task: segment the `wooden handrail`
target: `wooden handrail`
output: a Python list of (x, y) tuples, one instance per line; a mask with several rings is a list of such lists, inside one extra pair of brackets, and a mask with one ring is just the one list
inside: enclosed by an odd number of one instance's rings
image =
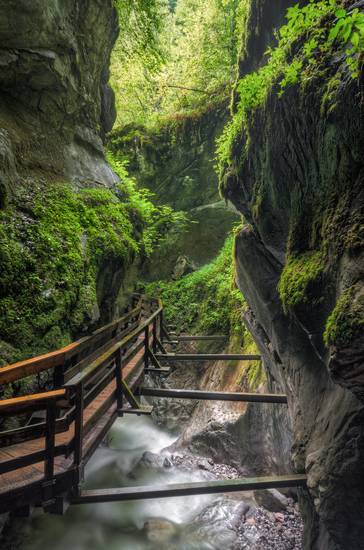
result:
[(83, 370), (70, 379), (65, 385), (66, 388), (71, 388), (78, 385), (81, 382), (85, 383), (94, 373), (100, 367), (113, 355), (123, 348), (141, 334), (161, 312), (163, 308), (161, 306), (136, 329), (129, 334), (119, 342), (110, 347), (104, 354), (96, 359)]
[[(41, 499), (43, 503), (51, 503), (57, 476), (55, 468), (55, 457), (62, 456), (69, 457), (72, 453), (73, 459), (72, 468), (81, 476), (85, 457), (98, 441), (93, 442), (89, 449), (85, 443), (85, 437), (101, 417), (116, 403), (116, 410), (112, 410), (110, 417), (105, 425), (107, 427), (122, 409), (125, 390), (122, 370), (123, 364), (139, 353), (145, 344), (140, 336), (153, 325), (153, 338), (147, 342), (154, 347), (161, 319), (163, 306), (159, 300), (151, 300), (141, 297), (138, 301), (138, 305), (122, 317), (97, 330), (93, 334), (56, 351), (8, 366), (0, 370), (0, 382), (9, 382), (55, 367), (58, 378), (54, 382), (63, 388), (9, 399), (0, 400), (0, 417), (26, 415), (36, 411), (46, 411), (45, 421), (0, 433), (0, 437), (7, 442), (5, 446), (44, 437), (45, 448), (17, 455), (0, 463), (0, 474), (16, 471), (42, 461), (44, 465), (44, 474)], [(85, 418), (84, 413), (90, 404), (108, 386), (115, 377), (116, 387), (89, 417)], [(56, 434), (68, 430), (72, 422), (74, 426), (73, 436), (66, 442), (61, 444), (56, 442)], [(146, 351), (136, 361), (134, 367), (138, 372), (148, 356)], [(61, 407), (67, 410), (59, 419), (57, 414)], [(64, 383), (65, 374), (69, 376), (69, 382)]]
[(65, 361), (86, 347), (91, 344), (106, 332), (119, 324), (127, 321), (141, 311), (141, 305), (138, 305), (136, 308), (109, 324), (95, 331), (89, 336), (87, 336), (60, 349), (46, 354), (11, 364), (4, 367), (0, 368), (0, 384), (4, 385), (53, 368), (63, 365)]
[(45, 371), (63, 364), (65, 360), (66, 353), (76, 348), (79, 344), (79, 342), (75, 342), (63, 348), (37, 357), (22, 361), (0, 368), (0, 384), (7, 384), (24, 378), (31, 375)]
[(55, 401), (63, 399), (66, 397), (66, 389), (61, 389), (48, 392), (41, 393), (18, 397), (0, 400), (0, 415), (12, 415), (21, 414), (32, 411), (45, 409), (49, 401)]

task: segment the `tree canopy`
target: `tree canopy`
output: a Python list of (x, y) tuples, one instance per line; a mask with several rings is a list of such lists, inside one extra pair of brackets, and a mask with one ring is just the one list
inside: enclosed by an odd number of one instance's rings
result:
[(207, 103), (228, 96), (231, 86), (234, 81), (239, 39), (241, 33), (246, 2), (237, 0), (140, 0), (131, 3), (126, 0), (118, 0), (117, 4), (122, 31), (113, 53), (112, 62), (112, 84), (116, 92), (118, 117), (116, 125), (120, 127), (131, 123), (152, 126), (164, 119), (173, 116), (177, 113), (187, 113), (196, 109)]

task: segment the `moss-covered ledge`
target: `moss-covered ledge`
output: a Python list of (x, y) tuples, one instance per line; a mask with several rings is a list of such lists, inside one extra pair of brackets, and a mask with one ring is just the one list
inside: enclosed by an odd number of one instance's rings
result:
[(103, 304), (103, 297), (98, 288), (98, 275), (107, 263), (113, 262), (120, 271), (125, 271), (139, 253), (142, 221), (137, 212), (119, 199), (116, 193), (108, 189), (97, 187), (75, 191), (70, 184), (38, 180), (30, 189), (18, 190), (16, 200), (0, 213), (0, 269), (2, 274), (0, 282), (0, 332), (1, 338), (0, 357), (3, 362), (18, 360), (32, 354), (45, 352), (63, 345), (99, 321)]

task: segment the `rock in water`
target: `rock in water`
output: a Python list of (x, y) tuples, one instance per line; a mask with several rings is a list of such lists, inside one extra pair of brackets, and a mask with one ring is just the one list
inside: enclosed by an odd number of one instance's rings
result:
[(174, 269), (172, 277), (175, 281), (186, 275), (193, 272), (196, 268), (192, 262), (185, 256), (179, 256), (177, 259)]
[(261, 506), (267, 510), (273, 512), (280, 512), (286, 509), (288, 505), (288, 499), (281, 493), (275, 489), (269, 489), (267, 490), (254, 491), (254, 497), (258, 505)]
[(177, 526), (171, 522), (165, 519), (161, 518), (154, 518), (150, 519), (144, 523), (144, 529), (146, 533), (148, 540), (152, 542), (157, 544), (161, 544), (171, 540), (177, 533)]

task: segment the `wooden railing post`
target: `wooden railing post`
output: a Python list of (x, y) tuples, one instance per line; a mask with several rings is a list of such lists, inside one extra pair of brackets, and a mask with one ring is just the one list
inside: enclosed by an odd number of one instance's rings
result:
[(144, 333), (145, 343), (144, 350), (145, 348), (144, 357), (144, 362), (145, 368), (147, 368), (149, 363), (149, 325), (146, 325)]
[(121, 411), (123, 407), (123, 396), (122, 373), (122, 349), (119, 349), (116, 353), (115, 361), (116, 365), (115, 372), (116, 380), (117, 402), (117, 407), (118, 411)]
[(55, 367), (53, 373), (53, 381), (54, 387), (55, 389), (60, 388), (63, 386), (64, 382), (64, 375), (65, 369), (63, 364)]
[(153, 334), (152, 347), (153, 353), (156, 353), (157, 351), (157, 342), (158, 338), (157, 325), (157, 318), (154, 318), (153, 321)]
[(56, 400), (51, 399), (47, 402), (46, 409), (46, 420), (45, 443), (45, 449), (46, 455), (44, 469), (45, 480), (50, 481), (54, 476), (54, 468), (55, 446), (56, 407), (57, 407)]
[(83, 381), (76, 386), (75, 405), (75, 423), (74, 446), (74, 464), (78, 467), (82, 465), (83, 447), (83, 423), (84, 401), (84, 390)]
[(161, 311), (158, 316), (158, 336), (160, 341), (162, 341), (162, 327), (163, 311)]

